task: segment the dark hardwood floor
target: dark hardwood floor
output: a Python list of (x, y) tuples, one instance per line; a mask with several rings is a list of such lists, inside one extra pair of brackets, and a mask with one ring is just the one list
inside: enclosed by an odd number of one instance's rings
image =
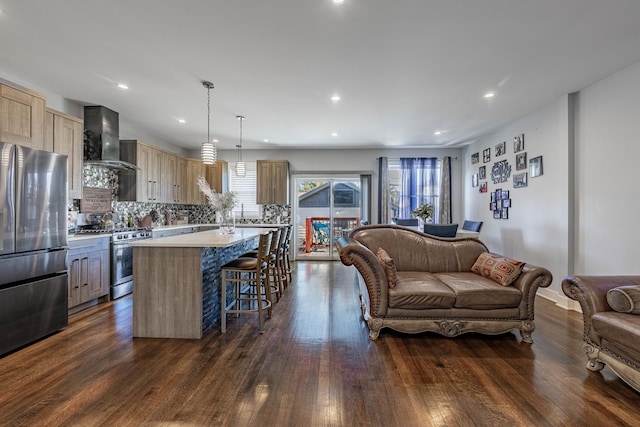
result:
[(132, 303), (131, 296), (72, 315), (68, 328), (35, 344), (0, 358), (0, 425), (92, 426), (96, 425), (281, 426), (569, 426), (640, 425), (640, 396), (606, 368), (600, 373), (588, 372), (582, 348), (582, 322), (579, 313), (565, 311), (538, 297), (533, 345), (522, 344), (517, 333), (489, 336), (470, 334), (452, 339), (433, 334), (403, 335), (383, 328), (379, 341), (369, 341), (367, 329), (361, 318), (353, 268), (334, 262), (297, 262), (294, 283), (275, 307), (264, 334), (257, 334), (257, 319), (253, 316), (230, 320), (223, 336), (216, 327), (201, 340), (132, 339)]

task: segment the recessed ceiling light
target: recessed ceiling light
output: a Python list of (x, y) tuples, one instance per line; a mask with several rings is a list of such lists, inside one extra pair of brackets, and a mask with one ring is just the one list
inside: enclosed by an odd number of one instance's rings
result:
[(267, 139), (262, 140), (266, 143), (267, 143), (270, 141)]
[(213, 139), (212, 142), (217, 143), (220, 141), (216, 139)]
[(344, 0), (332, 0), (333, 3), (337, 5), (345, 3), (344, 2)]
[(124, 84), (125, 83), (121, 83), (117, 85), (119, 88), (127, 90), (125, 89), (129, 89), (128, 85)]
[(337, 102), (341, 100), (341, 97), (338, 95), (336, 94), (332, 96), (331, 99), (333, 102)]
[(186, 123), (186, 120), (184, 119), (178, 119), (178, 122), (182, 124)]
[(333, 137), (337, 137), (338, 135), (338, 133), (337, 132), (333, 132), (332, 135)]
[(490, 93), (486, 93), (484, 96), (484, 98), (491, 98), (495, 96), (496, 95), (492, 92), (488, 92)]
[(438, 131), (440, 130), (436, 131), (435, 130), (434, 135), (440, 135), (446, 131)]

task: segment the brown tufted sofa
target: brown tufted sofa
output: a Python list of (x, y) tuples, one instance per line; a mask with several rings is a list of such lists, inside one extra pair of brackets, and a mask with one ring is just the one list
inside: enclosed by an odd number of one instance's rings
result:
[(607, 301), (607, 292), (611, 289), (627, 285), (640, 285), (640, 276), (569, 276), (564, 279), (562, 283), (563, 292), (570, 298), (579, 302), (582, 310), (584, 325), (583, 339), (585, 343), (583, 347), (588, 359), (587, 368), (593, 371), (601, 371), (606, 363), (613, 372), (640, 393), (640, 315), (623, 313), (614, 311)]
[[(472, 238), (448, 239), (435, 237), (407, 228), (391, 225), (371, 225), (355, 229), (348, 235), (337, 240), (342, 264), (355, 266), (359, 273), (361, 306), (364, 318), (370, 328), (370, 339), (374, 340), (378, 338), (380, 330), (385, 327), (407, 333), (431, 331), (450, 337), (469, 332), (497, 334), (519, 329), (524, 342), (532, 343), (531, 335), (534, 330), (534, 301), (538, 287), (548, 287), (552, 280), (552, 274), (546, 269), (525, 264), (522, 272), (511, 286), (503, 286), (470, 270), (480, 254), (489, 250), (481, 241)], [(390, 290), (385, 270), (375, 254), (379, 247), (384, 248), (393, 259), (397, 269), (397, 286)]]

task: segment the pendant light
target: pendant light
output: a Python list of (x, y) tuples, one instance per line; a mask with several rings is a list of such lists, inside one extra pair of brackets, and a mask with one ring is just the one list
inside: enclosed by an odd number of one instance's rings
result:
[(210, 101), (210, 90), (215, 87), (212, 82), (206, 81), (202, 81), (203, 86), (207, 88), (208, 99), (207, 102), (208, 115), (207, 120), (207, 141), (201, 144), (201, 159), (204, 164), (214, 164), (217, 159), (217, 149), (215, 145), (211, 142), (210, 135), (210, 118), (211, 114)]
[(235, 165), (235, 170), (236, 176), (240, 177), (244, 177), (246, 174), (246, 165), (242, 158), (242, 123), (245, 117), (239, 115), (235, 117), (240, 121), (240, 137), (239, 144), (235, 146), (238, 148), (238, 160)]

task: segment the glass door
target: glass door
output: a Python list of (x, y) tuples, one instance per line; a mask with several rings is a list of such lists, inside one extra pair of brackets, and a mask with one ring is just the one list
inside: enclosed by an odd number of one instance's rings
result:
[(295, 190), (294, 219), (294, 238), (297, 243), (296, 259), (316, 259), (320, 260), (337, 259), (335, 240), (340, 236), (361, 225), (363, 218), (362, 200), (368, 200), (368, 195), (362, 195), (363, 187), (360, 175), (342, 176), (325, 176), (299, 176), (294, 179)]

